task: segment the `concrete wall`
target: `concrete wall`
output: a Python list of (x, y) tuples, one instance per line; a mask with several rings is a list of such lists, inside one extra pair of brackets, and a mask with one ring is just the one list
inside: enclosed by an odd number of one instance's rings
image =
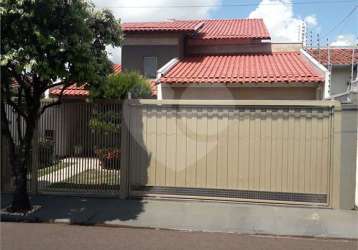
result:
[(209, 100), (263, 100), (267, 99), (274, 100), (311, 100), (320, 99), (317, 95), (317, 88), (313, 87), (241, 87), (233, 87), (229, 88), (223, 87), (178, 87), (162, 86), (162, 93), (163, 99), (186, 99)]
[(357, 177), (356, 173), (358, 165), (357, 162), (357, 144), (358, 136), (357, 138), (358, 107), (358, 103), (354, 103), (350, 104), (342, 104), (342, 139), (341, 156), (342, 154), (341, 163), (341, 193), (340, 198), (341, 208), (350, 209), (354, 208), (355, 193), (356, 191), (356, 203), (358, 206), (358, 185), (356, 186)]
[(122, 46), (122, 70), (133, 70), (138, 71), (142, 74), (144, 73), (144, 69), (143, 60), (144, 57), (157, 57), (157, 70), (163, 66), (173, 58), (180, 57), (179, 49), (177, 45), (149, 45), (151, 46), (138, 45), (134, 46), (130, 45), (131, 46)]
[(201, 54), (212, 54), (239, 53), (243, 54), (250, 53), (267, 53), (271, 52), (271, 45), (268, 43), (255, 43), (249, 44), (251, 43), (247, 44), (220, 44), (198, 45), (189, 45), (187, 48), (186, 54), (192, 54), (190, 55)]
[(333, 66), (332, 68), (331, 77), (330, 90), (330, 94), (333, 95), (345, 92), (346, 91), (348, 86), (347, 83), (350, 81), (351, 77), (351, 66)]
[[(126, 154), (122, 155), (121, 172), (129, 171), (129, 184), (132, 195), (143, 195), (143, 191), (150, 193), (152, 187), (166, 187), (160, 195), (170, 194), (170, 188), (191, 188), (196, 190), (183, 193), (184, 197), (195, 197), (199, 189), (208, 191), (203, 198), (220, 199), (245, 199), (257, 202), (302, 203), (334, 207), (339, 208), (340, 158), (340, 107), (339, 102), (323, 101), (232, 101), (165, 100), (130, 100), (124, 108), (126, 130), (122, 134), (122, 148)], [(211, 196), (208, 189), (252, 191), (256, 193), (255, 197), (228, 196), (224, 197)], [(274, 200), (278, 192), (287, 192), (287, 196)], [(304, 198), (300, 201), (294, 200), (308, 193), (314, 200)], [(268, 191), (271, 193), (262, 198), (256, 198)]]
[(302, 43), (279, 43), (261, 42), (260, 40), (256, 40), (243, 42), (234, 42), (236, 41), (228, 42), (224, 42), (220, 40), (220, 41), (209, 42), (201, 44), (190, 42), (187, 45), (187, 54), (212, 54), (235, 53), (243, 54), (252, 53), (264, 53), (288, 51), (299, 51), (302, 47)]

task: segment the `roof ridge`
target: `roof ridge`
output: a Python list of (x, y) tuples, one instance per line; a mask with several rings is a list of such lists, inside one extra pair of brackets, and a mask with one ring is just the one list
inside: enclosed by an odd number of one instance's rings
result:
[(121, 24), (126, 23), (124, 24), (133, 23), (158, 23), (169, 22), (167, 23), (176, 22), (190, 22), (213, 21), (232, 21), (251, 20), (262, 20), (263, 22), (263, 18), (206, 18), (202, 19), (170, 19), (159, 21), (140, 21), (124, 22)]
[(194, 54), (181, 58), (183, 59), (191, 57), (196, 57), (219, 56), (251, 56), (255, 55), (259, 56), (264, 55), (269, 55), (288, 54), (301, 54), (301, 52), (299, 51), (277, 51), (273, 52), (258, 52), (260, 53), (255, 52), (249, 53), (251, 52), (243, 53), (226, 53), (210, 54), (206, 53), (200, 54)]
[(232, 21), (230, 20), (234, 21), (249, 20), (262, 20), (263, 22), (263, 18), (209, 18), (207, 19), (200, 19), (203, 21), (222, 21), (220, 20), (227, 21)]

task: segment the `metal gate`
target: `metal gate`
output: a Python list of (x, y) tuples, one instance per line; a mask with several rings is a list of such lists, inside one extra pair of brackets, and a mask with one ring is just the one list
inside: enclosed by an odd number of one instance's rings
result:
[(38, 128), (37, 145), (34, 152), (38, 152), (35, 156), (38, 163), (36, 167), (37, 181), (37, 188), (39, 192), (61, 192), (107, 194), (116, 194), (119, 192), (120, 180), (120, 137), (121, 115), (121, 103), (96, 103), (74, 102), (66, 102), (58, 106), (54, 106), (46, 110), (40, 120)]
[(127, 148), (123, 166), (129, 173), (128, 182), (129, 194), (133, 196), (158, 196), (229, 200), (241, 200), (259, 202), (294, 204), (304, 204), (324, 206), (335, 206), (338, 201), (337, 186), (339, 182), (339, 167), (340, 141), (339, 137), (340, 121), (340, 106), (338, 102), (324, 101), (228, 101), (143, 100), (129, 102), (125, 107), (125, 119), (127, 130), (123, 147)]

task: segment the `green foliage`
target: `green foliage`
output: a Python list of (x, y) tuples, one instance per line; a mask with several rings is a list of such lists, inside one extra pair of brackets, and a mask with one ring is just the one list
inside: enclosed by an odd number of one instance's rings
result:
[(101, 83), (111, 71), (111, 63), (107, 58), (106, 45), (119, 46), (122, 38), (119, 20), (116, 20), (110, 11), (96, 11), (89, 1), (79, 0), (24, 0), (20, 1), (10, 0), (3, 0), (0, 2), (2, 43), (1, 50), (1, 82), (8, 85), (13, 77), (21, 85), (25, 78), (33, 84), (41, 85), (39, 91), (42, 93), (51, 86), (54, 80), (60, 79), (65, 83), (76, 82)]
[[(10, 144), (9, 155), (16, 181), (16, 185), (11, 211), (25, 211), (31, 208), (27, 193), (26, 174), (31, 157), (32, 141), (37, 122), (41, 115), (47, 108), (60, 103), (61, 98), (54, 103), (41, 106), (41, 100), (46, 90), (58, 85), (63, 85), (64, 89), (74, 83), (86, 83), (90, 85), (101, 85), (112, 71), (112, 64), (107, 58), (106, 46), (119, 46), (122, 39), (122, 34), (119, 20), (116, 20), (110, 11), (96, 11), (92, 4), (85, 0), (0, 0), (1, 26), (1, 55), (0, 59), (1, 73), (1, 123), (2, 131), (9, 140)], [(17, 119), (17, 134), (20, 135), (19, 143), (15, 142), (9, 127), (9, 121), (6, 117), (5, 110), (6, 103), (23, 119)], [(25, 120), (25, 126), (21, 125), (20, 120)]]
[(129, 91), (131, 94), (132, 98), (149, 98), (151, 95), (151, 89), (149, 81), (142, 76), (138, 73), (134, 71), (130, 71), (128, 72), (123, 72), (119, 74), (115, 74), (109, 75), (107, 79), (99, 86), (93, 86), (91, 89), (91, 94), (94, 99), (123, 99), (127, 98)]
[(120, 131), (120, 120), (121, 122), (120, 114), (110, 111), (106, 111), (108, 112), (99, 112), (92, 114), (92, 116), (89, 122), (89, 128), (96, 132), (107, 134), (112, 133), (119, 133)]

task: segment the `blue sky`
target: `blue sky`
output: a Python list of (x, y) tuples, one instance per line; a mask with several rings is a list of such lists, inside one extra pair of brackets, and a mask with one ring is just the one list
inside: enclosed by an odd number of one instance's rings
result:
[[(317, 25), (313, 27), (307, 29), (312, 31), (314, 35), (314, 39), (316, 42), (316, 35), (318, 32), (321, 36), (326, 34), (348, 14), (358, 3), (358, 1), (352, 2), (329, 0), (335, 3), (303, 4), (292, 4), (294, 16), (302, 19), (307, 16), (315, 16), (317, 21)], [(215, 18), (243, 18), (248, 17), (251, 12), (255, 10), (258, 6), (240, 6), (238, 7), (220, 7), (214, 10), (210, 13), (210, 17)], [(327, 35), (330, 42), (336, 41), (339, 35), (352, 35), (357, 37), (358, 33), (358, 9), (347, 20), (346, 22), (338, 27)], [(225, 0), (220, 3), (223, 5), (239, 3), (237, 1)], [(249, 1), (242, 1), (240, 2), (248, 3)], [(253, 3), (257, 3), (258, 1), (250, 1)], [(273, 7), (275, 6), (268, 6), (268, 9)], [(292, 1), (296, 3), (300, 1)]]
[[(298, 42), (300, 26), (304, 23), (308, 31), (312, 31), (313, 37), (313, 46), (317, 46), (317, 34), (320, 34), (320, 47), (327, 46), (326, 35), (328, 33), (329, 44), (335, 46), (348, 46), (357, 45), (358, 29), (358, 9), (340, 26), (330, 32), (348, 13), (358, 5), (358, 0), (149, 0), (93, 0), (96, 7), (101, 9), (104, 8), (110, 9), (117, 17), (122, 19), (122, 22), (155, 21), (162, 21), (172, 19), (195, 19), (218, 18), (222, 19), (227, 18), (263, 18), (272, 38), (272, 42)], [(115, 62), (119, 62), (121, 54), (120, 48), (110, 49), (111, 59)], [(317, 2), (314, 4), (294, 4), (300, 2)], [(233, 6), (225, 7), (232, 4), (237, 5), (249, 4), (251, 6)], [(309, 34), (308, 36), (308, 46), (310, 43)]]

